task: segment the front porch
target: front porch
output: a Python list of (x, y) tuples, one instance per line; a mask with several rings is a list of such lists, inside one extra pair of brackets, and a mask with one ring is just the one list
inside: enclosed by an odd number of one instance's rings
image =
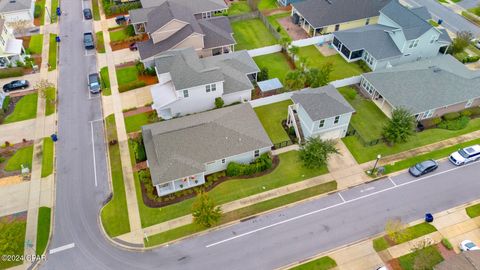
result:
[(298, 106), (297, 104), (293, 104), (288, 106), (288, 112), (286, 124), (289, 128), (293, 127), (295, 131), (295, 134), (298, 140), (298, 144), (301, 144), (305, 140), (303, 132), (299, 118), (297, 112)]
[(204, 173), (199, 173), (201, 174), (191, 175), (193, 176), (188, 176), (155, 186), (156, 187), (158, 196), (162, 196), (170, 194), (179, 191), (187, 189), (201, 185), (205, 183), (205, 178)]
[(8, 39), (4, 51), (0, 55), (0, 68), (16, 67), (18, 62), (25, 63), (25, 58), (29, 57), (30, 56), (25, 54), (25, 50), (23, 46), (23, 41), (20, 39)]

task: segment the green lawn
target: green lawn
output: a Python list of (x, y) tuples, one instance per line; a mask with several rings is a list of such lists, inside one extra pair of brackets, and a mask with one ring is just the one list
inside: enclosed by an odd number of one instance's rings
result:
[(286, 12), (288, 13), (283, 13), (272, 15), (267, 17), (267, 19), (269, 22), (275, 29), (278, 33), (278, 29), (280, 29), (280, 32), (281, 36), (290, 40), (291, 40), (291, 38), (286, 30), (280, 24), (277, 20), (281, 18), (288, 17), (290, 16), (290, 12)]
[[(124, 183), (123, 176), (119, 145), (117, 143), (112, 145), (108, 145), (113, 192), (113, 198), (101, 209), (101, 218), (103, 226), (107, 234), (111, 237), (118, 236), (130, 232), (130, 228)], [(106, 129), (108, 141), (117, 140), (117, 135), (115, 119), (113, 114), (105, 118), (106, 125)]]
[(54, 70), (56, 69), (57, 63), (57, 44), (56, 39), (55, 41), (56, 35), (54, 34), (50, 34), (49, 43), (49, 50), (48, 59), (49, 67), (49, 71)]
[(437, 230), (433, 225), (424, 222), (410, 227), (406, 228), (402, 238), (392, 245), (391, 245), (387, 242), (383, 236), (375, 239), (373, 241), (373, 246), (374, 248), (377, 252), (385, 249), (391, 246), (397, 245), (403, 243), (404, 243), (417, 238), (431, 233), (437, 231)]
[(257, 7), (258, 7), (259, 10), (263, 10), (274, 9), (278, 7), (277, 2), (277, 0), (260, 0), (260, 1)]
[(126, 66), (128, 67), (116, 68), (116, 74), (119, 86), (122, 85), (137, 81), (138, 79), (137, 70), (135, 66)]
[(349, 136), (342, 139), (352, 154), (359, 163), (363, 163), (375, 159), (378, 154), (386, 156), (398, 153), (415, 148), (441, 141), (475, 131), (480, 129), (480, 117), (469, 121), (467, 127), (461, 130), (454, 131), (443, 129), (430, 129), (417, 133), (405, 143), (388, 146), (383, 142), (373, 146), (365, 146), (354, 136)]
[(241, 1), (237, 2), (232, 2), (228, 10), (228, 14), (229, 16), (241, 14), (251, 12), (251, 9), (247, 2), (248, 1)]
[(33, 145), (29, 145), (31, 146), (24, 147), (17, 150), (13, 156), (9, 158), (4, 168), (5, 171), (14, 171), (21, 170), (21, 166), (22, 164), (27, 167), (31, 169), (32, 167), (33, 149)]
[(253, 58), (255, 62), (260, 69), (267, 68), (270, 79), (277, 78), (283, 83), (285, 77), (288, 72), (292, 70), (285, 55), (280, 52), (269, 54), (258, 56)]
[(352, 106), (356, 111), (353, 115), (351, 119), (350, 123), (354, 129), (358, 132), (363, 139), (367, 142), (378, 139), (382, 137), (383, 127), (388, 121), (387, 116), (377, 107), (373, 101), (362, 97), (363, 96), (359, 95), (355, 89), (351, 87), (343, 87), (338, 89), (339, 91), (344, 97)]
[(468, 9), (468, 11), (476, 15), (476, 16), (480, 16), (480, 7), (478, 6), (473, 8)]
[(133, 35), (129, 34), (133, 32), (130, 30), (129, 32), (129, 28), (130, 29), (134, 27), (131, 25), (128, 26), (124, 28), (116, 29), (109, 30), (110, 41), (113, 42), (118, 41), (122, 41)]
[(252, 19), (250, 20), (244, 20), (231, 23), (234, 33), (234, 37), (237, 42), (235, 47), (236, 51), (247, 49), (247, 50), (252, 49), (273, 45), (278, 43), (274, 36), (270, 33), (266, 27), (260, 19)]
[(282, 120), (287, 119), (288, 110), (288, 106), (292, 104), (292, 100), (288, 100), (279, 102), (254, 108), (255, 111), (258, 117), (269, 137), (274, 144), (279, 143), (290, 140), (289, 136), (285, 130), (282, 125)]
[(41, 177), (45, 177), (49, 175), (53, 172), (54, 152), (54, 143), (50, 137), (47, 137), (43, 139), (43, 147), (42, 168)]
[(40, 21), (40, 25), (44, 25), (45, 17), (45, 8), (46, 0), (39, 0), (35, 1), (35, 9), (37, 9), (37, 7), (40, 11), (40, 15), (39, 19)]
[[(301, 181), (323, 174), (327, 172), (327, 168), (313, 169), (306, 169), (300, 159), (297, 151), (290, 151), (279, 155), (280, 163), (276, 169), (270, 173), (266, 175), (251, 179), (246, 179), (240, 178), (229, 180), (220, 184), (208, 192), (210, 198), (218, 204), (222, 204), (233, 201), (270, 190)], [(186, 215), (191, 213), (191, 205), (195, 198), (188, 199), (178, 203), (160, 208), (148, 208), (143, 202), (138, 177), (135, 173), (137, 193), (137, 196), (142, 223), (142, 227), (146, 227), (169, 220)]]
[(43, 34), (39, 34), (35, 35), (32, 35), (28, 45), (28, 50), (29, 50), (31, 54), (40, 54), (42, 53), (43, 45)]
[(14, 111), (4, 119), (3, 124), (11, 123), (30, 119), (35, 118), (37, 113), (37, 109), (38, 93), (33, 93), (23, 96), (15, 105)]
[(52, 87), (48, 87), (50, 88), (45, 89), (45, 96), (46, 100), (45, 105), (45, 115), (48, 116), (55, 113), (56, 107), (56, 88)]
[(101, 18), (99, 10), (99, 0), (92, 0), (92, 8), (93, 18), (95, 21), (99, 21)]
[(479, 204), (473, 205), (466, 208), (467, 215), (471, 218), (474, 218), (480, 216), (480, 202)]
[[(400, 265), (401, 266), (403, 270), (412, 270), (417, 269), (414, 267), (415, 263), (415, 259), (420, 251), (416, 251), (405, 255), (398, 258)], [(429, 259), (430, 257), (430, 263), (431, 263), (428, 269), (433, 269), (434, 265), (435, 266), (444, 260), (442, 256), (438, 250), (436, 246), (428, 246), (430, 247), (426, 247), (428, 254), (430, 254)]]
[[(263, 212), (305, 199), (324, 194), (336, 190), (337, 186), (336, 182), (332, 181), (285, 195), (249, 206), (245, 207), (229, 212), (223, 214), (218, 225), (223, 224), (244, 218)], [(149, 237), (149, 241), (144, 243), (147, 246), (153, 246), (161, 244), (183, 237), (205, 230), (206, 229), (194, 223), (186, 225), (168, 231), (154, 235)]]
[(440, 26), (439, 25), (437, 21), (431, 19), (428, 21), (432, 26), (436, 27)]
[(140, 131), (142, 126), (146, 125), (151, 123), (150, 119), (155, 112), (153, 110), (152, 112), (142, 113), (125, 117), (124, 119), (125, 123), (126, 131), (128, 133)]
[(51, 18), (51, 23), (56, 23), (58, 18), (57, 19), (56, 10), (59, 4), (59, 0), (51, 0), (51, 8), (50, 10), (51, 14), (50, 12)]
[[(10, 255), (23, 256), (24, 254), (25, 241), (26, 227), (26, 220), (21, 219), (17, 219), (9, 220), (8, 218), (2, 217), (0, 220), (0, 227), (2, 228), (0, 231), (0, 241), (4, 246), (1, 248), (5, 248), (8, 250), (0, 255)], [(0, 269), (6, 269), (15, 266), (23, 264), (23, 260), (9, 260), (11, 261), (0, 260)]]
[(448, 147), (433, 151), (420, 155), (396, 162), (392, 164), (384, 165), (385, 173), (390, 173), (405, 169), (410, 167), (414, 165), (419, 162), (430, 159), (434, 159), (434, 160), (443, 158), (447, 157), (452, 153), (458, 150), (458, 149), (477, 144), (480, 144), (480, 139), (476, 139), (470, 141), (458, 144)]
[(105, 44), (104, 42), (103, 31), (98, 31), (100, 32), (96, 32), (96, 41), (97, 41), (96, 45), (96, 49), (98, 53), (105, 53)]
[(300, 47), (298, 57), (306, 57), (308, 60), (307, 65), (311, 68), (315, 67), (319, 68), (328, 62), (333, 63), (333, 70), (330, 76), (330, 81), (332, 81), (346, 78), (359, 75), (363, 73), (361, 68), (357, 62), (349, 63), (343, 58), (338, 53), (334, 55), (326, 57), (322, 55), (314, 45), (304, 47)]
[(46, 248), (49, 239), (51, 222), (51, 208), (47, 207), (41, 207), (39, 208), (38, 217), (37, 229), (36, 250), (35, 248), (37, 256), (38, 255), (42, 255), (44, 252)]
[(325, 256), (314, 260), (297, 266), (292, 268), (289, 269), (291, 270), (326, 270), (331, 269), (337, 266), (336, 262), (331, 257)]
[(109, 71), (107, 66), (100, 68), (100, 73), (102, 88), (102, 94), (105, 96), (107, 96), (111, 95), (110, 80), (109, 75)]

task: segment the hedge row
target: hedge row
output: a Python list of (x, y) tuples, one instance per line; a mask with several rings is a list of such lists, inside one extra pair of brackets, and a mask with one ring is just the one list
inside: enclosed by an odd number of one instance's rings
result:
[(227, 176), (233, 176), (252, 175), (266, 170), (272, 167), (272, 160), (268, 153), (264, 153), (266, 154), (263, 154), (252, 162), (253, 163), (248, 164), (244, 164), (233, 162), (231, 162), (228, 164), (226, 172)]
[(13, 67), (15, 68), (10, 68), (0, 69), (0, 78), (18, 77), (24, 75), (24, 69), (21, 67)]
[(113, 5), (105, 7), (105, 12), (107, 16), (115, 15), (120, 14), (126, 14), (129, 10), (142, 8), (141, 4), (138, 0), (138, 2), (125, 3), (121, 4)]

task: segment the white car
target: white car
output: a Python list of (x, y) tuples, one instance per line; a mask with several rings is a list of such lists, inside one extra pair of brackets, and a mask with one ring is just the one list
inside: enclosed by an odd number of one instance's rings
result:
[(469, 240), (465, 240), (460, 243), (460, 250), (464, 251), (479, 250), (480, 250), (480, 249), (476, 244)]
[(455, 152), (450, 155), (449, 160), (455, 165), (459, 166), (480, 159), (480, 145), (472, 145), (474, 146), (467, 147), (459, 150)]

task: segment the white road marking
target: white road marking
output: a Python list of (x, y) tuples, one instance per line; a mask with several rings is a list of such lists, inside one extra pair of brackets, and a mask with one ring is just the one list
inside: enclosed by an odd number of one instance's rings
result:
[(101, 118), (100, 119), (96, 119), (96, 120), (89, 121), (90, 123), (97, 122), (105, 120)]
[(443, 174), (466, 167), (467, 167), (475, 164), (479, 162), (472, 162), (474, 163), (467, 164), (463, 166), (457, 167), (450, 169), (434, 174), (416, 179), (412, 181), (400, 184), (368, 194), (346, 201), (343, 198), (340, 194), (340, 192), (336, 193), (340, 195), (340, 198), (342, 198), (343, 202), (326, 207), (319, 209), (291, 218), (275, 223), (262, 227), (256, 229), (251, 231), (234, 236), (205, 246), (207, 248), (215, 246), (235, 239), (255, 233), (261, 231), (283, 224), (289, 222), (299, 219), (321, 212), (352, 202), (370, 197), (391, 190), (414, 183), (436, 176)]
[(388, 178), (393, 185), (396, 186), (397, 186), (397, 185), (390, 176)]
[(373, 187), (370, 187), (360, 190), (361, 193), (370, 191), (375, 189), (375, 187), (371, 186)]
[(73, 243), (71, 243), (57, 248), (51, 249), (49, 252), (49, 254), (53, 254), (59, 252), (70, 249), (75, 247), (75, 244)]
[(92, 121), (90, 122), (91, 126), (91, 134), (92, 150), (93, 156), (94, 174), (95, 185), (97, 188), (98, 183), (97, 180), (96, 163), (95, 151), (94, 138), (93, 127), (93, 123)]
[(345, 203), (346, 201), (343, 197), (340, 192), (338, 193), (337, 193), (343, 202)]

